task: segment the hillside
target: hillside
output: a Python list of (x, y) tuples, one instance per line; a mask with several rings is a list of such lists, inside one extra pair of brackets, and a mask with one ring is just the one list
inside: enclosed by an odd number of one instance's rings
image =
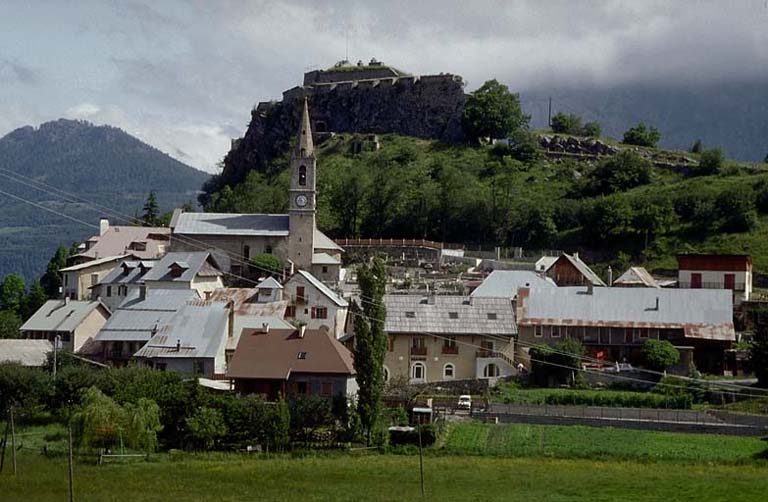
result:
[[(322, 143), (318, 153), (319, 227), (333, 236), (425, 238), (441, 241), (483, 245), (520, 246), (528, 250), (559, 249), (582, 252), (590, 261), (623, 269), (631, 262), (644, 263), (655, 270), (675, 268), (674, 254), (681, 251), (745, 252), (752, 254), (758, 271), (768, 272), (768, 165), (725, 162), (718, 174), (706, 175), (697, 169), (698, 155), (613, 144), (616, 148), (633, 152), (629, 160), (617, 166), (610, 161), (624, 157), (616, 156), (597, 161), (548, 158), (538, 147), (538, 138), (520, 148), (450, 146), (435, 141), (391, 135), (381, 135), (381, 149), (354, 154), (352, 146), (364, 137), (341, 133)], [(283, 211), (287, 200), (286, 156), (274, 162), (272, 177), (252, 170), (244, 182), (216, 193), (207, 208), (219, 211)], [(659, 159), (691, 158), (691, 166), (665, 165)]]
[[(149, 192), (155, 190), (162, 212), (189, 201), (194, 201), (197, 191), (209, 176), (174, 159), (119, 129), (107, 126), (95, 126), (86, 122), (63, 119), (42, 124), (39, 128), (23, 127), (0, 138), (0, 189), (66, 215), (95, 224), (104, 212), (84, 204), (69, 203), (62, 198), (30, 186), (30, 179), (73, 194), (95, 204), (107, 207), (129, 217), (140, 211)], [(57, 246), (83, 240), (93, 233), (94, 229), (30, 205), (3, 194), (0, 198), (0, 233), (4, 245), (0, 249), (0, 277), (12, 272), (19, 272), (29, 278), (39, 275)], [(112, 215), (108, 215), (113, 222), (118, 222)]]

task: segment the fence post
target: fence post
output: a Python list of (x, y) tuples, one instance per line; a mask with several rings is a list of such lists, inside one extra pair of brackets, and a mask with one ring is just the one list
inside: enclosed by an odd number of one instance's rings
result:
[(11, 405), (10, 412), (11, 441), (12, 453), (11, 451), (12, 462), (13, 476), (17, 476), (17, 464), (16, 453), (15, 432), (14, 411), (14, 407)]

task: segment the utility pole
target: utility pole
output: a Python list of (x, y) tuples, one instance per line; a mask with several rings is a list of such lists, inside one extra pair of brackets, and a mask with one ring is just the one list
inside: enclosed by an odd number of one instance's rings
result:
[(422, 433), (421, 435), (422, 421), (419, 417), (419, 422), (417, 426), (419, 442), (419, 453), (420, 475), (421, 499), (424, 500), (425, 498), (424, 477), (423, 460)]
[(548, 116), (548, 127), (552, 128), (551, 127), (551, 126), (552, 106), (552, 98), (550, 95), (549, 99)]
[(73, 463), (73, 451), (72, 430), (71, 423), (68, 426), (68, 464), (69, 486), (69, 502), (74, 502), (74, 496)]
[(60, 335), (56, 335), (54, 340), (53, 355), (53, 379), (54, 393), (55, 391), (56, 380), (57, 370), (57, 351), (60, 340)]
[(14, 412), (14, 408), (15, 407), (11, 406), (10, 411), (10, 416), (11, 438), (11, 452), (12, 462), (13, 476), (17, 476), (17, 463), (16, 454), (15, 431)]

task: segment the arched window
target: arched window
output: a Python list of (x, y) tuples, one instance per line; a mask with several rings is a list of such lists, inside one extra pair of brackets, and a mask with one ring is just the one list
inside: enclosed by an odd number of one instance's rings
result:
[(484, 369), (484, 378), (498, 377), (499, 375), (499, 369), (497, 365), (493, 363), (489, 363), (491, 364), (486, 365)]
[(390, 378), (390, 373), (389, 369), (385, 366), (383, 366), (382, 370), (384, 383), (385, 382), (388, 382)]
[(422, 362), (414, 362), (411, 367), (411, 382), (426, 382), (426, 365)]
[(306, 166), (302, 165), (299, 168), (299, 185), (302, 186), (306, 186), (306, 170), (307, 172)]
[(444, 365), (443, 370), (443, 378), (447, 380), (456, 378), (455, 377), (455, 366), (451, 363), (449, 363)]

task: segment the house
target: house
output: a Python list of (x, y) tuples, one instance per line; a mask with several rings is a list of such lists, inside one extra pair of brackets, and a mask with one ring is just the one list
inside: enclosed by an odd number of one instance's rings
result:
[(22, 338), (30, 340), (47, 340), (54, 343), (59, 336), (62, 350), (77, 352), (92, 340), (112, 315), (110, 311), (100, 300), (88, 301), (71, 300), (66, 298), (58, 300), (49, 300), (34, 313), (20, 328)]
[(386, 318), (384, 329), (389, 338), (384, 370), (386, 380), (394, 376), (407, 375), (412, 383), (417, 383), (461, 379), (490, 378), (514, 374), (514, 337), (517, 332), (511, 298), (447, 296), (433, 294), (427, 297), (412, 295), (385, 295)]
[[(316, 222), (317, 202), (316, 179), (316, 158), (307, 102), (305, 100), (296, 147), (291, 154), (290, 164), (291, 178), (288, 193), (288, 214), (252, 214), (196, 213), (175, 210), (170, 225), (172, 230), (171, 247), (172, 251), (196, 251), (202, 248), (215, 250), (216, 259), (224, 271), (239, 275), (247, 274), (253, 267), (248, 260), (259, 254), (273, 254), (287, 265), (287, 269), (299, 269), (307, 271), (325, 281), (333, 283), (338, 282), (340, 277), (342, 248), (317, 229)], [(258, 274), (264, 271), (254, 270)]]
[(606, 286), (602, 279), (585, 264), (580, 258), (578, 252), (571, 255), (564, 253), (547, 269), (547, 275), (554, 280), (557, 286), (581, 286), (591, 284), (594, 286)]
[(284, 296), (289, 302), (285, 314), (286, 320), (299, 322), (305, 324), (309, 330), (328, 329), (336, 338), (340, 338), (344, 333), (349, 303), (342, 298), (322, 282), (310, 273), (300, 269), (284, 284)]
[(543, 256), (537, 260), (534, 265), (534, 270), (537, 272), (546, 272), (555, 262), (560, 257), (556, 256)]
[(271, 401), (283, 396), (309, 394), (330, 397), (337, 395), (352, 395), (357, 393), (357, 386), (351, 353), (328, 330), (302, 327), (297, 329), (273, 329), (268, 325), (261, 328), (243, 330), (226, 376), (233, 381), (235, 390), (243, 394), (261, 394)]
[(469, 296), (480, 297), (513, 298), (517, 295), (518, 289), (522, 287), (557, 287), (553, 280), (542, 273), (518, 270), (493, 270)]
[(92, 288), (100, 282), (117, 267), (120, 262), (128, 257), (128, 255), (119, 255), (115, 256), (107, 256), (102, 258), (96, 259), (59, 269), (62, 276), (62, 296), (74, 300), (89, 300), (96, 297), (92, 296)]
[(161, 227), (121, 226), (111, 226), (108, 219), (102, 218), (99, 224), (100, 229), (98, 234), (87, 239), (78, 253), (71, 256), (67, 259), (67, 267), (106, 257), (125, 255), (132, 255), (139, 259), (155, 259), (165, 254), (169, 241), (170, 229)]
[(681, 254), (677, 256), (678, 262), (678, 287), (688, 289), (726, 289), (732, 292), (734, 304), (739, 305), (744, 301), (748, 301), (751, 296), (753, 284), (752, 279), (752, 261), (750, 256), (746, 255)]
[(206, 293), (223, 287), (222, 272), (212, 254), (204, 251), (196, 252), (169, 252), (143, 275), (142, 281), (148, 290), (157, 289), (192, 289), (198, 292), (200, 297), (204, 297)]
[(180, 307), (190, 300), (201, 298), (195, 289), (149, 289), (145, 287), (141, 287), (129, 294), (113, 313), (110, 319), (96, 334), (95, 339), (98, 344), (98, 352), (93, 354), (98, 359), (116, 366), (122, 366), (126, 364), (133, 354), (149, 341), (159, 328), (167, 323)]
[(144, 277), (154, 266), (157, 260), (142, 260), (128, 259), (123, 261), (99, 281), (99, 283), (91, 287), (91, 298), (100, 298), (111, 310), (115, 310), (127, 297), (137, 291), (143, 284)]
[(661, 287), (654, 277), (643, 267), (631, 267), (613, 282), (612, 286), (617, 287), (636, 287), (659, 288)]
[(0, 363), (15, 363), (29, 367), (42, 367), (46, 365), (48, 359), (48, 355), (53, 351), (53, 342), (48, 340), (26, 339), (0, 339)]
[(699, 370), (709, 372), (722, 372), (724, 353), (735, 339), (731, 293), (726, 290), (692, 290), (645, 288), (597, 288), (589, 287), (521, 288), (517, 296), (516, 317), (519, 333), (517, 354), (527, 358), (527, 349), (536, 344), (556, 344), (569, 337), (582, 341), (591, 357), (616, 362), (627, 360), (632, 363), (640, 362), (641, 345), (648, 339), (667, 340), (679, 347), (690, 347), (693, 351), (693, 360)]
[(256, 299), (255, 301), (259, 303), (264, 303), (282, 301), (283, 286), (276, 280), (272, 277), (267, 277), (267, 278), (259, 282), (256, 287), (257, 291)]

